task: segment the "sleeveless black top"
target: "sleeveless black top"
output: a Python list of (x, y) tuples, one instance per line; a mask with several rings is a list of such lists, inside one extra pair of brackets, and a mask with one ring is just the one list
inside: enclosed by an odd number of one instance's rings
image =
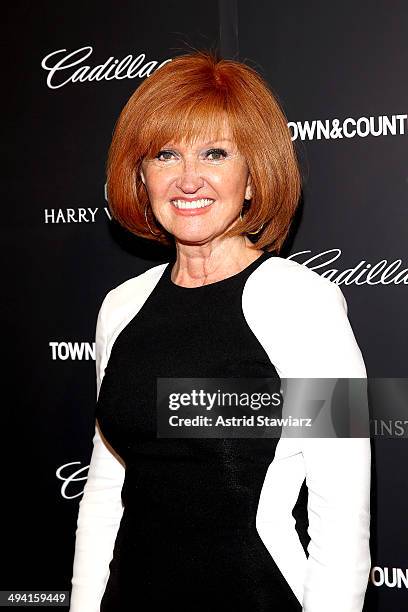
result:
[(144, 612), (158, 606), (167, 611), (192, 612), (301, 612), (301, 606), (258, 534), (255, 525), (258, 501), (268, 466), (273, 460), (278, 438), (168, 439), (156, 437), (156, 377), (163, 377), (273, 377), (279, 381), (279, 377), (267, 354), (247, 324), (242, 311), (242, 293), (246, 280), (260, 264), (273, 254), (265, 252), (241, 272), (220, 281), (193, 288), (178, 286), (171, 279), (172, 261), (167, 267), (141, 309), (120, 333), (114, 344), (101, 386), (96, 412), (101, 431), (127, 465), (122, 493), (124, 511), (115, 544), (108, 582), (101, 604), (101, 612)]

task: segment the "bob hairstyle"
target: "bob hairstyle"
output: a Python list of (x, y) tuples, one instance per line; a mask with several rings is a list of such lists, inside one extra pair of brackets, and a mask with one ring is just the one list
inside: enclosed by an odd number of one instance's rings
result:
[(112, 216), (122, 225), (136, 235), (171, 246), (175, 240), (154, 217), (145, 187), (139, 173), (143, 158), (153, 158), (169, 140), (193, 142), (198, 138), (220, 139), (226, 119), (238, 149), (245, 157), (252, 183), (252, 196), (245, 213), (224, 236), (232, 236), (250, 233), (256, 248), (279, 252), (288, 233), (300, 197), (301, 181), (296, 155), (284, 112), (263, 78), (253, 69), (238, 61), (218, 59), (212, 51), (196, 51), (176, 57), (159, 68), (136, 89), (123, 109), (116, 123), (107, 161), (107, 194)]

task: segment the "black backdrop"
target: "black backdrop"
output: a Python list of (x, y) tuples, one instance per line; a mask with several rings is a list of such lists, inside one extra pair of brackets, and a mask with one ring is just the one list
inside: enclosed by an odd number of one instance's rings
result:
[[(4, 184), (2, 236), (2, 262), (6, 376), (3, 410), (3, 557), (4, 561), (0, 589), (69, 590), (78, 506), (91, 453), (95, 396), (93, 341), (97, 310), (108, 289), (166, 259), (168, 253), (130, 235), (108, 219), (104, 190), (104, 165), (113, 127), (119, 112), (138, 84), (163, 62), (193, 47), (219, 48), (224, 56), (244, 60), (263, 74), (283, 104), (302, 163), (304, 182), (302, 204), (284, 254), (339, 282), (348, 303), (350, 320), (364, 356), (370, 377), (407, 377), (407, 336), (406, 297), (408, 278), (406, 248), (407, 213), (408, 5), (402, 1), (269, 2), (211, 1), (205, 3), (125, 1), (29, 2), (17, 0), (8, 11), (3, 83)], [(406, 439), (373, 440), (372, 569), (365, 610), (395, 612), (407, 609), (408, 567), (406, 520), (408, 503)], [(49, 69), (68, 55), (78, 64), (52, 73)], [(106, 64), (90, 81), (86, 69)], [(81, 68), (82, 80), (72, 76)], [(125, 74), (133, 61), (133, 73)], [(122, 69), (113, 79), (115, 67)]]

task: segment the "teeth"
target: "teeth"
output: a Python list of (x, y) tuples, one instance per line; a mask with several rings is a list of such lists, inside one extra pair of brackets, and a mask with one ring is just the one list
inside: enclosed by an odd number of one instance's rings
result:
[(214, 202), (214, 200), (210, 199), (200, 199), (192, 202), (188, 202), (183, 200), (172, 200), (172, 204), (178, 208), (183, 209), (193, 209), (208, 206)]

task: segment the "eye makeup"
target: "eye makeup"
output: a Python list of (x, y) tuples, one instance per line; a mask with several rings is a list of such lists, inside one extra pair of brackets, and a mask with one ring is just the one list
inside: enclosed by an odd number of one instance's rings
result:
[[(205, 151), (205, 156), (213, 155), (221, 157), (214, 159), (214, 158), (208, 161), (221, 161), (229, 156), (228, 152), (222, 148), (213, 148)], [(154, 158), (154, 159), (161, 162), (172, 161), (172, 158), (163, 159), (159, 159), (166, 155), (176, 155), (176, 152), (170, 149), (161, 149)]]

